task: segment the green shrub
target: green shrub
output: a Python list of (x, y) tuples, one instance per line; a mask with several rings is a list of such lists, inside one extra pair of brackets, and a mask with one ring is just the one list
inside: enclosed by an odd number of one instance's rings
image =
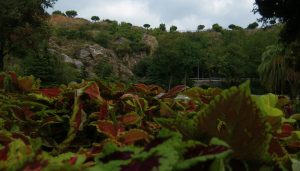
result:
[(113, 66), (106, 62), (107, 61), (102, 60), (94, 67), (94, 71), (99, 78), (107, 78), (113, 76)]
[(108, 48), (109, 45), (112, 38), (112, 37), (109, 33), (105, 32), (102, 32), (102, 31), (98, 33), (94, 39), (95, 42), (106, 48)]
[(88, 31), (82, 30), (70, 30), (62, 28), (58, 28), (56, 31), (56, 35), (60, 37), (66, 37), (68, 39), (78, 39), (91, 40), (91, 36), (86, 32)]

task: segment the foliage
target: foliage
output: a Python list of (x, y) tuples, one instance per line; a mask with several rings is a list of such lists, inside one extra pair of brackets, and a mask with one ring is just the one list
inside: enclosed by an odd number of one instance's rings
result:
[(200, 31), (204, 29), (205, 27), (205, 25), (198, 25), (197, 30), (198, 31)]
[[(260, 96), (252, 96), (250, 93), (249, 82), (226, 90), (212, 88), (206, 90), (196, 87), (187, 89), (183, 86), (177, 86), (167, 92), (158, 86), (152, 85), (137, 84), (127, 88), (119, 83), (102, 84), (102, 82), (84, 81), (82, 83), (44, 89), (40, 89), (33, 77), (18, 77), (13, 73), (1, 73), (0, 78), (0, 88), (2, 92), (0, 96), (0, 170), (7, 170), (126, 170), (162, 170), (166, 171), (177, 170), (236, 170), (248, 170), (266, 169), (273, 170), (288, 170), (297, 169), (299, 161), (297, 154), (300, 149), (298, 131), (296, 127), (297, 114), (286, 119), (286, 114), (278, 107), (284, 104), (281, 97), (271, 94)], [(4, 77), (10, 77), (11, 81), (8, 85), (4, 86)], [(31, 82), (25, 89), (24, 82)], [(2, 88), (12, 86), (9, 91)]]
[(159, 29), (162, 31), (166, 31), (166, 25), (162, 23), (159, 25)]
[(69, 10), (65, 12), (66, 16), (73, 18), (77, 16), (77, 14), (78, 16), (77, 11), (73, 10)]
[(170, 32), (175, 32), (177, 29), (177, 27), (173, 25), (173, 26), (170, 27)]
[(299, 40), (300, 36), (299, 37), (300, 23), (299, 25), (300, 14), (298, 8), (300, 4), (300, 2), (295, 0), (286, 0), (284, 1), (280, 0), (268, 1), (260, 0), (256, 0), (255, 3), (256, 5), (253, 11), (256, 13), (258, 13), (262, 16), (260, 20), (261, 21), (266, 25), (276, 23), (277, 21), (280, 22), (285, 23), (284, 29), (283, 29), (281, 33), (281, 37), (285, 42), (290, 43), (296, 40)]
[(0, 40), (0, 70), (3, 70), (4, 66), (4, 62), (3, 61), (5, 56), (14, 52), (16, 48), (23, 48), (27, 49), (29, 48), (34, 49), (36, 44), (41, 40), (45, 39), (47, 36), (47, 31), (45, 31), (45, 25), (44, 21), (48, 14), (44, 11), (49, 7), (52, 7), (53, 3), (57, 0), (33, 0), (23, 1), (14, 0), (10, 1), (0, 1), (0, 33), (1, 31)]
[(285, 90), (286, 72), (285, 59), (283, 55), (283, 52), (282, 47), (278, 46), (269, 46), (262, 56), (262, 62), (258, 68), (258, 70), (262, 84), (271, 92), (279, 93), (283, 93), (284, 88)]
[(100, 20), (101, 19), (97, 16), (92, 16), (91, 19), (92, 21), (96, 22)]
[(150, 24), (144, 24), (143, 26), (147, 29), (151, 28), (150, 27)]
[(212, 29), (216, 32), (221, 32), (223, 29), (221, 25), (220, 27), (220, 25), (216, 23), (217, 24), (213, 24), (212, 26)]
[(65, 16), (65, 15), (62, 11), (56, 10), (52, 12), (52, 15), (61, 15)]
[(247, 26), (247, 29), (255, 29), (259, 26), (257, 22), (254, 22), (252, 23)]
[(100, 60), (94, 68), (96, 75), (101, 78), (105, 78), (109, 77), (113, 75), (113, 66), (112, 66), (105, 61), (106, 60), (101, 60), (101, 62)]
[(110, 42), (112, 39), (112, 35), (107, 32), (101, 32), (97, 33), (97, 34), (94, 39), (95, 42), (106, 48), (108, 48), (110, 44)]

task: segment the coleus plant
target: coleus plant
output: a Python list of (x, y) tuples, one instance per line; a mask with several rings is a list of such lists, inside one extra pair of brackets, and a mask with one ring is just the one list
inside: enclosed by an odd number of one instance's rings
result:
[(86, 81), (50, 88), (38, 88), (39, 81), (31, 77), (19, 77), (13, 73), (1, 73), (0, 81), (0, 170), (145, 170), (256, 170), (260, 168), (272, 170), (297, 170), (299, 166), (300, 135), (297, 127), (300, 116), (287, 110), (290, 101), (272, 94), (257, 96), (251, 95), (248, 83), (225, 90), (215, 88), (203, 89), (195, 87), (176, 86), (169, 91), (164, 91), (161, 87), (154, 85), (135, 84), (130, 87), (118, 83), (104, 84), (98, 81)]

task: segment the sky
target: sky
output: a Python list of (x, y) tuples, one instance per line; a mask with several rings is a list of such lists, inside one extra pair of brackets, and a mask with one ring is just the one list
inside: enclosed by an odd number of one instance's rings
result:
[(58, 0), (54, 6), (54, 8), (48, 10), (50, 13), (54, 10), (59, 10), (63, 12), (67, 10), (75, 10), (79, 13), (77, 17), (89, 19), (93, 16), (99, 16), (101, 20), (108, 19), (120, 22), (124, 21), (134, 24), (132, 25), (142, 26), (147, 23), (151, 25), (151, 28), (155, 28), (159, 26), (160, 23), (164, 23), (168, 27), (174, 25), (178, 27), (178, 30), (186, 31), (190, 30), (191, 31), (196, 30), (197, 26), (201, 24), (207, 26), (204, 28), (210, 28), (213, 24), (217, 23), (225, 28), (227, 28), (231, 23), (243, 27), (247, 27), (249, 23), (255, 22), (260, 16), (252, 12), (254, 0)]

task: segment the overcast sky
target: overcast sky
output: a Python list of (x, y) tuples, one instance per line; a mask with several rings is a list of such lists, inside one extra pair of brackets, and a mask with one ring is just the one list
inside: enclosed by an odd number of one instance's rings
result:
[(134, 25), (142, 26), (146, 23), (150, 24), (152, 28), (158, 27), (160, 23), (165, 23), (168, 27), (175, 24), (179, 30), (195, 30), (199, 24), (204, 24), (206, 28), (210, 28), (212, 24), (217, 23), (227, 28), (229, 24), (235, 24), (246, 28), (248, 24), (254, 22), (259, 16), (252, 13), (254, 0), (58, 0), (53, 9), (49, 10), (49, 12), (56, 10), (66, 11), (67, 10), (75, 10), (79, 13), (78, 17), (89, 19), (94, 15), (98, 16), (102, 19), (107, 19), (116, 20), (119, 22), (124, 21), (132, 23)]

